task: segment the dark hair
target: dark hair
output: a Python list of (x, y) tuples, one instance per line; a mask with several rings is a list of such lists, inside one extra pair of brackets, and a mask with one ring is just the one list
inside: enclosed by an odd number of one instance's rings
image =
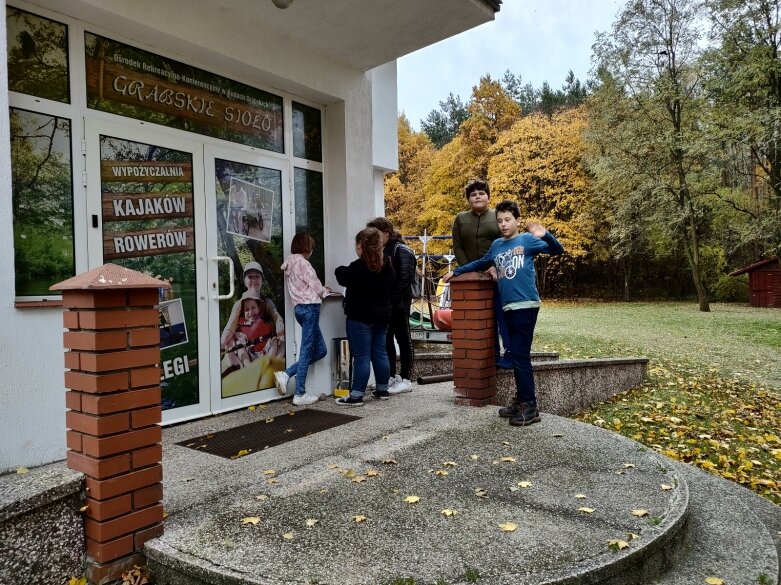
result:
[(468, 182), (464, 189), (466, 199), (468, 200), (471, 193), (475, 191), (481, 190), (486, 192), (490, 197), (490, 189), (489, 185), (487, 181), (482, 179), (473, 179)]
[(304, 255), (313, 252), (315, 245), (315, 240), (311, 235), (305, 232), (299, 232), (293, 238), (291, 244), (291, 254), (300, 254)]
[(394, 227), (390, 220), (384, 217), (378, 217), (367, 223), (367, 227), (371, 227), (375, 228), (389, 236), (389, 240), (396, 240), (401, 241), (402, 237), (400, 232)]
[(519, 208), (518, 204), (514, 201), (509, 200), (505, 199), (496, 206), (495, 210), (497, 214), (501, 211), (502, 212), (511, 212), (514, 218), (519, 219), (521, 214)]
[(356, 243), (361, 245), (361, 259), (365, 262), (369, 269), (375, 272), (380, 272), (383, 266), (384, 261), (382, 239), (381, 241), (379, 229), (372, 227), (367, 227), (360, 231), (355, 238)]

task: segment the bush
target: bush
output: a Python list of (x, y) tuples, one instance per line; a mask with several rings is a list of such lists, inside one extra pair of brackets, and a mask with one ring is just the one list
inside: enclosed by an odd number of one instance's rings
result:
[(749, 289), (746, 277), (733, 277), (723, 274), (718, 279), (713, 288), (713, 297), (715, 301), (722, 302), (749, 302)]

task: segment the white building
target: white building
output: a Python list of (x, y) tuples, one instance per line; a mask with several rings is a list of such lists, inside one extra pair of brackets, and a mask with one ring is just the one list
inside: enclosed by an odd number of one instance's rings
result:
[[(165, 422), (190, 419), (278, 398), (270, 380), (274, 371), (295, 358), (298, 333), (278, 268), (296, 231), (308, 230), (317, 241), (313, 262), (325, 284), (335, 287), (333, 268), (353, 260), (353, 236), (372, 217), (383, 214), (383, 174), (397, 167), (396, 118), (396, 58), (493, 19), (501, 0), (7, 0), (0, 51), (0, 273), (0, 421), (5, 439), (0, 447), (0, 470), (63, 459), (66, 448), (61, 306), (48, 286), (110, 261), (171, 280), (171, 294), (161, 293), (161, 383)], [(241, 274), (230, 282), (231, 269), (240, 272), (252, 260), (264, 269), (263, 295), (274, 302), (285, 324), (271, 323), (283, 341), (287, 358), (262, 356), (243, 368), (231, 369), (231, 352), (221, 339), (231, 308), (244, 289)], [(327, 340), (344, 335), (344, 317), (338, 299), (325, 300), (320, 324)], [(331, 363), (327, 358), (310, 369), (309, 391), (331, 393)]]

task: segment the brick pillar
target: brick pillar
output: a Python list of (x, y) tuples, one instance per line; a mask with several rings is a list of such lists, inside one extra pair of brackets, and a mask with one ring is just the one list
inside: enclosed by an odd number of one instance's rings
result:
[(474, 406), (496, 405), (495, 326), (495, 318), (493, 306), (493, 282), (490, 276), (483, 273), (465, 273), (450, 280), (452, 316), (453, 378), (456, 404)]
[(67, 446), (67, 466), (84, 474), (87, 494), (84, 527), (87, 552), (87, 576), (91, 583), (104, 583), (115, 579), (125, 570), (143, 562), (141, 552), (145, 541), (163, 533), (161, 415), (159, 327), (159, 289), (169, 287), (167, 283), (113, 264), (107, 264), (53, 286), (52, 290), (63, 291), (64, 327)]

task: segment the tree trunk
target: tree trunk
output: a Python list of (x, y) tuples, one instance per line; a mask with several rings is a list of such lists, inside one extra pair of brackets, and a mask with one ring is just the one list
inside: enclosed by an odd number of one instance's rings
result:
[(624, 279), (623, 296), (623, 300), (627, 302), (631, 300), (630, 286), (631, 278), (631, 263), (627, 257), (624, 261)]

